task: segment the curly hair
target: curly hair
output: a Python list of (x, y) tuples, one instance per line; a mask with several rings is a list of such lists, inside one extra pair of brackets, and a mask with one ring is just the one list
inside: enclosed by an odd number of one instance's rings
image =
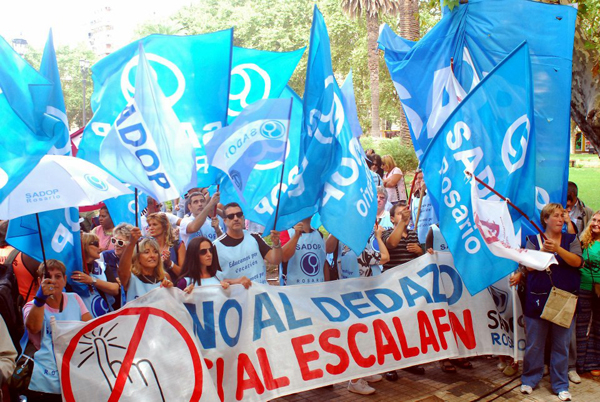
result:
[[(580, 240), (582, 244), (582, 248), (585, 249), (589, 247), (596, 241), (600, 240), (600, 239), (596, 238), (596, 240), (591, 232), (590, 222), (587, 226), (583, 231), (580, 237)], [(592, 216), (600, 215), (600, 210), (597, 210)]]
[(139, 255), (144, 253), (149, 247), (155, 249), (158, 254), (158, 263), (154, 270), (154, 276), (161, 282), (165, 277), (165, 272), (163, 262), (161, 257), (160, 259), (160, 248), (157, 241), (152, 238), (144, 238), (138, 243), (138, 247), (136, 247), (132, 260), (131, 272), (137, 276), (140, 276), (142, 273), (142, 268), (139, 262)]

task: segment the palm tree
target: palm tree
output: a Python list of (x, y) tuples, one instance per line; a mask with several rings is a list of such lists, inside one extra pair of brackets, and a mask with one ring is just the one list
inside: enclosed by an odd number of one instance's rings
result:
[(381, 137), (379, 113), (379, 70), (378, 47), (377, 42), (379, 26), (379, 14), (398, 14), (404, 1), (411, 1), (418, 2), (418, 0), (341, 0), (340, 4), (344, 12), (353, 18), (364, 14), (366, 18), (367, 30), (368, 64), (368, 68), (370, 75), (371, 103), (371, 118), (372, 122), (371, 133), (372, 137)]

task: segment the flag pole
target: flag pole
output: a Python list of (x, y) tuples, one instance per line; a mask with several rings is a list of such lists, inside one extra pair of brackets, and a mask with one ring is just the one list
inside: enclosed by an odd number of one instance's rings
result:
[[(214, 215), (216, 218), (217, 214), (217, 205), (219, 204), (215, 205), (214, 210)], [(216, 192), (219, 192), (220, 190), (220, 184), (217, 184), (217, 188)]]
[[(139, 217), (138, 194), (138, 189), (139, 188), (135, 187), (134, 195), (135, 201), (135, 226), (139, 228)], [(139, 243), (136, 243), (136, 250), (138, 254), (139, 252)]]
[(409, 209), (410, 211), (412, 207), (412, 199), (414, 191), (415, 183), (416, 179), (415, 181), (416, 173), (414, 178), (413, 176), (413, 179), (411, 183), (411, 187), (409, 197), (408, 203)]
[(548, 240), (547, 239), (543, 231), (536, 223), (532, 221), (530, 217), (508, 199), (484, 182), (471, 173), (472, 172), (465, 171), (466, 175), (471, 177), (479, 183), (499, 197), (518, 212), (532, 224), (536, 229), (544, 240)]
[(293, 103), (293, 96), (290, 99), (290, 106), (288, 116), (288, 126), (286, 132), (286, 138), (285, 142), (283, 155), (282, 160), (282, 167), (281, 171), (279, 187), (278, 196), (273, 227), (273, 230), (276, 230), (276, 225), (277, 221), (281, 195), (282, 189), (282, 185), (285, 167), (285, 163), (289, 138), (289, 132), (291, 124), (291, 115)]
[(39, 238), (42, 252), (43, 262), (44, 263), (45, 271), (47, 270), (46, 261), (46, 257), (45, 252), (42, 235), (41, 227), (39, 217), (39, 213), (36, 213), (35, 216), (36, 216), (36, 220), (38, 231)]

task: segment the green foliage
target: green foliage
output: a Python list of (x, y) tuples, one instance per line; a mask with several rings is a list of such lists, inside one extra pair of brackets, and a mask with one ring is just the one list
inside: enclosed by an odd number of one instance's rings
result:
[(453, 11), (453, 9), (459, 5), (459, 0), (444, 0), (442, 5), (445, 6), (446, 6), (451, 10), (449, 11)]
[(400, 138), (375, 138), (363, 135), (360, 139), (361, 144), (365, 150), (373, 148), (377, 154), (381, 156), (387, 155), (391, 155), (396, 163), (401, 169), (404, 172), (412, 171), (416, 169), (418, 165), (418, 160), (412, 146), (411, 145), (407, 146), (401, 144)]
[(600, 41), (600, 0), (585, 0), (579, 4), (578, 9), (579, 23), (585, 34), (585, 48), (588, 50), (592, 50), (596, 57), (595, 61), (597, 65), (600, 65)]

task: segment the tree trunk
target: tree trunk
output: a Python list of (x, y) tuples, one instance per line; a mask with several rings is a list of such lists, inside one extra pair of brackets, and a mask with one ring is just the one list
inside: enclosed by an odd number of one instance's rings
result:
[(367, 31), (368, 63), (368, 68), (370, 76), (371, 104), (371, 136), (376, 137), (381, 137), (379, 110), (379, 68), (378, 47), (377, 40), (379, 31), (378, 18), (378, 14), (366, 12)]
[(585, 44), (584, 33), (578, 23), (575, 32), (572, 73), (571, 116), (585, 136), (593, 145), (597, 153), (600, 153), (600, 65), (594, 63), (593, 51), (585, 48)]
[[(402, 0), (402, 3), (400, 7), (399, 30), (401, 36), (406, 39), (417, 41), (420, 37), (419, 6), (419, 0)], [(411, 140), (409, 127), (402, 108), (400, 111), (401, 116), (400, 125), (400, 136), (401, 142), (405, 143)]]

